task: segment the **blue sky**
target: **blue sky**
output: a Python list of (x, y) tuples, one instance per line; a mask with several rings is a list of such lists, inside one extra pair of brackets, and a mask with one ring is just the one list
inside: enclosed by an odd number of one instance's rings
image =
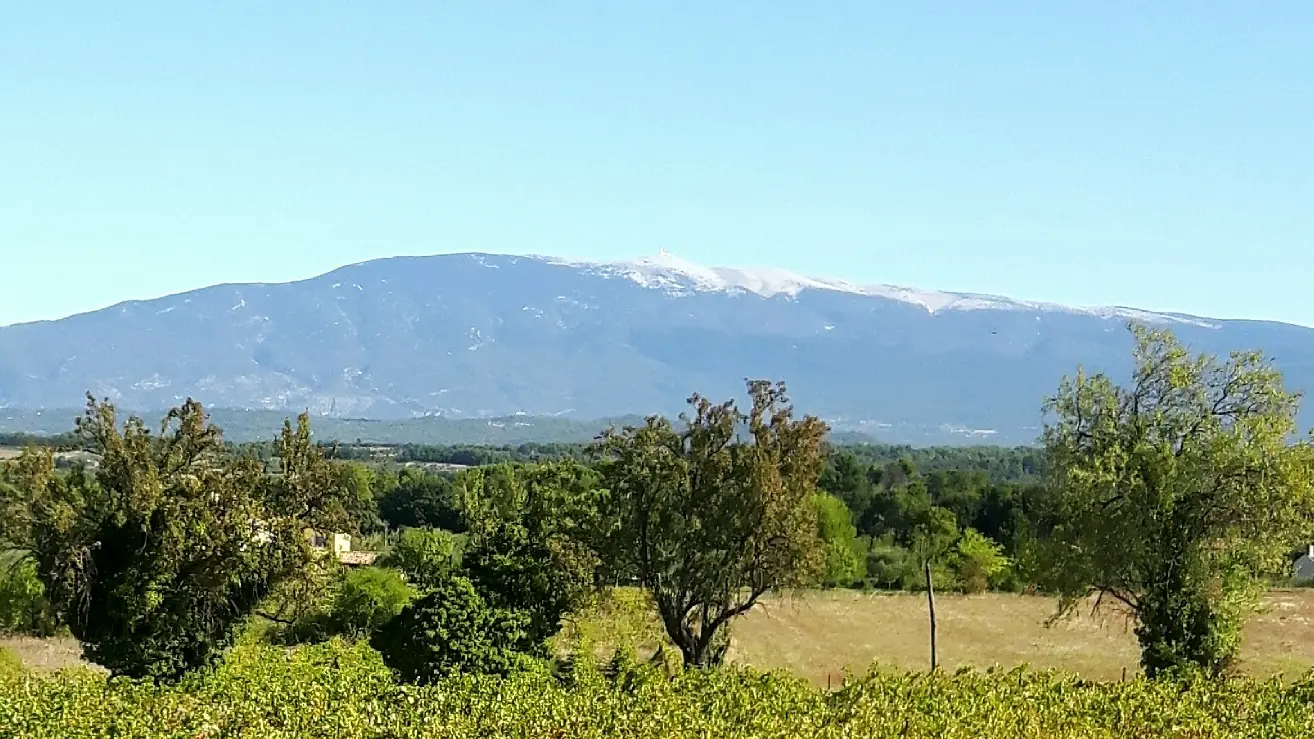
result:
[(668, 251), (711, 265), (776, 266), (814, 275), (1083, 304), (1119, 304), (1228, 317), (1268, 318), (1314, 325), (1314, 62), (1314, 3), (878, 2), (845, 3), (400, 3), (9, 3), (0, 8), (0, 324), (47, 318), (226, 281), (280, 281), (311, 276), (339, 265), (387, 255), (479, 251), (619, 259)]

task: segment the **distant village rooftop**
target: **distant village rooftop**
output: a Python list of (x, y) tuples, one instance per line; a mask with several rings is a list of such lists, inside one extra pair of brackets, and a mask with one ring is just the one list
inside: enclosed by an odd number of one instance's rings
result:
[(350, 534), (342, 533), (325, 534), (308, 529), (306, 533), (312, 548), (319, 551), (331, 551), (341, 564), (348, 567), (367, 566), (373, 565), (378, 557), (378, 553), (370, 551), (352, 551), (352, 538)]

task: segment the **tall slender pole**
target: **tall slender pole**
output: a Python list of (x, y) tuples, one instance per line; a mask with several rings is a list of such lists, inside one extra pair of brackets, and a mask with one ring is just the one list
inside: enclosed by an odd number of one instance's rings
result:
[(930, 631), (930, 656), (931, 670), (935, 671), (937, 667), (936, 618), (934, 593), (931, 563), (929, 559), (925, 563), (925, 572), (928, 600)]

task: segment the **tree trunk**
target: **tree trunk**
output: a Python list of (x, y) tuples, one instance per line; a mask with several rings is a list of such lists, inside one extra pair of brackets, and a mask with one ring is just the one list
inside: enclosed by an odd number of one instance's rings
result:
[(724, 611), (717, 615), (706, 613), (699, 616), (697, 627), (688, 623), (689, 611), (682, 612), (675, 602), (663, 596), (654, 595), (658, 611), (669, 638), (680, 650), (685, 667), (710, 667), (722, 664), (729, 648), (728, 627), (729, 619)]
[(668, 636), (679, 650), (685, 667), (702, 667), (708, 664), (708, 646), (686, 622), (684, 614), (670, 602), (658, 597), (657, 602), (659, 613)]

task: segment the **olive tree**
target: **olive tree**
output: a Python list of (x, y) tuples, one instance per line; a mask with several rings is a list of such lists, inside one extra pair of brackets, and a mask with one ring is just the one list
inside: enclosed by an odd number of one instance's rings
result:
[(601, 475), (609, 496), (603, 508), (607, 559), (620, 576), (633, 576), (651, 594), (667, 633), (690, 667), (720, 663), (728, 646), (727, 625), (773, 589), (815, 582), (823, 559), (818, 533), (814, 497), (823, 465), (823, 446), (828, 427), (815, 417), (794, 418), (784, 385), (750, 380), (751, 411), (743, 414), (732, 400), (717, 405), (696, 394), (688, 400), (693, 412), (681, 416), (679, 428), (666, 418), (650, 417), (643, 426), (607, 430), (598, 440)]
[(1134, 325), (1134, 371), (1129, 386), (1119, 386), (1102, 373), (1066, 379), (1045, 406), (1050, 415), (1042, 435), (1052, 474), (1053, 526), (1040, 552), (1040, 582), (1061, 594), (1059, 615), (1069, 613), (1089, 597), (1096, 596), (1095, 607), (1115, 601), (1135, 620), (1145, 673), (1152, 676), (1181, 668), (1199, 668), (1212, 675), (1224, 672), (1237, 651), (1241, 621), (1255, 603), (1264, 575), (1283, 571), (1286, 551), (1310, 528), (1312, 459), (1309, 443), (1295, 443), (1298, 396), (1284, 389), (1282, 375), (1258, 352), (1237, 352), (1225, 360), (1191, 353), (1169, 332)]
[(12, 471), (20, 495), (7, 501), (3, 535), (32, 556), (51, 604), (83, 647), (85, 657), (119, 675), (168, 681), (213, 662), (234, 639), (238, 627), (278, 582), (304, 568), (309, 556), (303, 527), (341, 524), (345, 508), (334, 482), (338, 477), (312, 443), (304, 415), (295, 430), (287, 423), (278, 444), (283, 469), (276, 479), (267, 478), (259, 460), (227, 454), (219, 428), (210, 424), (200, 404), (190, 400), (169, 412), (156, 435), (136, 416), (120, 425), (113, 405), (88, 397), (87, 409), (75, 426), (79, 442), (100, 459), (94, 471), (79, 468), (59, 475), (49, 451), (26, 450)]

